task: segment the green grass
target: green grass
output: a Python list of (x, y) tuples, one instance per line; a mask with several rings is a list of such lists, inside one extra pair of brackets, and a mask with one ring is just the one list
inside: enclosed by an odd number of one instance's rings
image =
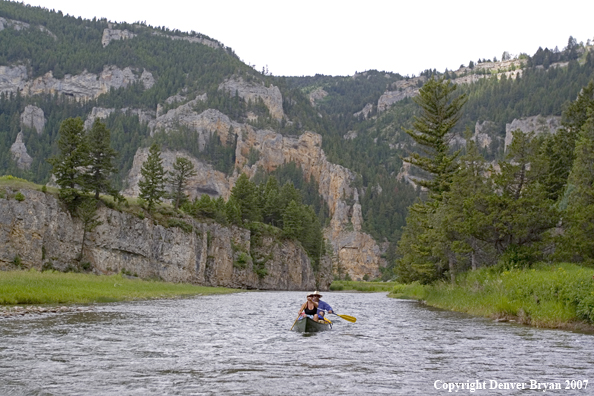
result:
[(189, 284), (178, 284), (154, 281), (146, 281), (127, 278), (121, 275), (99, 276), (89, 274), (49, 272), (38, 272), (34, 270), (28, 271), (0, 271), (0, 305), (33, 304), (84, 304), (98, 302), (112, 302), (144, 299), (165, 298), (184, 296), (212, 294), (225, 294), (240, 291), (234, 289), (218, 288), (197, 286)]
[(355, 281), (333, 281), (330, 287), (330, 290), (335, 291), (345, 290), (349, 291), (372, 292), (387, 292), (392, 291), (394, 287), (398, 283), (392, 282), (377, 282)]
[(541, 264), (532, 269), (506, 271), (499, 273), (491, 269), (482, 269), (460, 275), (455, 286), (445, 282), (439, 282), (433, 285), (421, 285), (417, 283), (395, 286), (389, 296), (397, 298), (411, 298), (425, 301), (430, 306), (489, 317), (514, 319), (520, 323), (530, 324), (538, 327), (567, 328), (580, 324), (594, 325), (594, 270), (571, 264), (557, 264), (553, 265)]

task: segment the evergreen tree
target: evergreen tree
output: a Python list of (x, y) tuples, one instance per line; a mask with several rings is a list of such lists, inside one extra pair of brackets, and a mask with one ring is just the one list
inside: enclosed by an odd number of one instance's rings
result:
[(85, 176), (85, 188), (93, 192), (98, 201), (100, 193), (107, 193), (116, 197), (119, 193), (111, 186), (111, 175), (118, 171), (113, 162), (117, 156), (117, 152), (111, 148), (110, 141), (110, 132), (100, 120), (96, 118), (86, 138), (89, 156), (89, 164)]
[(417, 153), (412, 153), (402, 160), (420, 168), (431, 175), (431, 180), (416, 179), (418, 184), (429, 189), (435, 198), (439, 198), (443, 192), (448, 191), (452, 178), (457, 168), (456, 158), (460, 152), (450, 153), (449, 142), (452, 130), (461, 116), (461, 109), (467, 99), (465, 94), (454, 97), (454, 92), (458, 86), (442, 78), (441, 80), (430, 79), (421, 89), (418, 96), (413, 99), (421, 108), (421, 116), (414, 116), (413, 129), (405, 130), (422, 148), (425, 155)]
[(83, 134), (84, 127), (82, 119), (77, 117), (64, 120), (60, 126), (58, 143), (59, 155), (48, 160), (53, 166), (53, 173), (56, 178), (56, 182), (60, 187), (60, 197), (69, 204), (74, 204), (76, 200), (80, 197), (79, 189), (85, 185), (85, 170), (89, 163), (88, 147)]
[(97, 211), (97, 201), (91, 198), (87, 197), (82, 200), (76, 209), (76, 214), (83, 224), (83, 233), (79, 258), (81, 262), (84, 258), (85, 249), (85, 245), (87, 238), (88, 233), (92, 232), (96, 227), (102, 224), (102, 222), (98, 220)]
[(594, 141), (594, 112), (583, 126), (576, 145), (575, 152), (576, 156), (569, 179), (569, 187), (566, 195), (567, 203), (567, 209), (564, 216), (564, 233), (560, 236), (561, 244), (557, 256), (562, 259), (585, 262), (590, 265), (594, 264)]
[[(184, 191), (190, 178), (196, 175), (193, 163), (188, 159), (181, 157), (177, 157), (175, 162), (173, 165), (173, 170), (170, 174), (169, 183), (171, 184), (172, 194), (172, 198), (174, 202), (174, 206), (176, 210), (179, 208), (180, 204), (187, 199)], [(205, 194), (203, 197), (208, 197), (210, 201), (210, 196)]]
[(261, 215), (258, 205), (257, 186), (252, 182), (251, 182), (246, 174), (242, 173), (237, 180), (231, 192), (231, 195), (239, 206), (241, 214), (242, 220), (247, 221), (260, 221)]
[(283, 213), (283, 234), (290, 238), (299, 239), (303, 232), (304, 228), (303, 219), (304, 221), (303, 211), (301, 207), (292, 199)]
[(161, 150), (158, 144), (154, 143), (149, 150), (149, 154), (141, 169), (141, 174), (142, 178), (139, 182), (140, 193), (139, 196), (146, 201), (149, 212), (151, 212), (155, 204), (160, 202), (166, 193), (165, 186), (165, 173), (161, 157)]

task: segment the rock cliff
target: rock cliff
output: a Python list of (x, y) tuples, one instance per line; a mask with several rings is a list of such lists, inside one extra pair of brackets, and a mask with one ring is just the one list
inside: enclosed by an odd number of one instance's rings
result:
[(426, 81), (426, 77), (422, 76), (422, 77), (413, 78), (411, 79), (398, 81), (392, 84), (392, 91), (387, 91), (378, 99), (378, 112), (384, 111), (395, 103), (410, 97), (418, 95), (420, 87)]
[[(290, 241), (265, 238), (254, 247), (248, 230), (232, 227), (224, 227), (215, 223), (200, 223), (191, 219), (183, 219), (191, 229), (186, 230), (176, 227), (165, 227), (148, 218), (141, 219), (134, 215), (102, 207), (97, 211), (101, 223), (89, 236), (85, 249), (85, 260), (89, 261), (97, 273), (108, 274), (124, 270), (144, 278), (156, 278), (173, 282), (188, 282), (202, 285), (256, 289), (285, 290), (298, 290), (327, 289), (329, 268), (324, 268), (317, 284), (309, 259), (301, 246)], [(61, 270), (74, 265), (81, 249), (82, 227), (81, 221), (71, 216), (52, 195), (32, 190), (22, 190), (26, 200), (20, 202), (14, 199), (0, 198), (0, 244), (4, 247), (0, 251), (0, 267), (8, 267), (17, 255), (25, 267), (40, 269), (45, 263)], [(257, 256), (261, 250), (266, 252), (268, 260), (262, 263), (262, 269), (256, 273), (250, 253)]]
[(18, 134), (14, 144), (11, 146), (10, 150), (12, 154), (13, 158), (16, 162), (18, 168), (23, 169), (29, 169), (33, 161), (32, 157), (28, 153), (25, 145), (22, 140), (23, 138), (23, 134), (21, 130)]
[(327, 92), (322, 88), (319, 87), (311, 92), (309, 95), (309, 99), (312, 106), (316, 106), (316, 102), (321, 100), (327, 96), (328, 96), (328, 92)]
[[(230, 193), (230, 186), (229, 181), (225, 174), (216, 170), (210, 165), (196, 159), (186, 153), (167, 150), (162, 150), (161, 155), (165, 171), (173, 171), (173, 165), (177, 157), (182, 157), (191, 161), (196, 171), (196, 175), (189, 179), (185, 193), (192, 199), (199, 197), (205, 193), (214, 198), (221, 196), (227, 199)], [(136, 197), (140, 194), (138, 183), (141, 177), (140, 171), (144, 162), (148, 156), (148, 148), (141, 148), (136, 153), (134, 158), (132, 167), (127, 178), (127, 183), (128, 187), (122, 193), (127, 196)]]
[(31, 105), (27, 105), (24, 110), (20, 117), (21, 125), (26, 127), (33, 128), (37, 131), (38, 135), (42, 133), (45, 126), (46, 121), (43, 110), (41, 108)]
[(100, 95), (109, 92), (110, 88), (118, 89), (139, 81), (148, 89), (154, 85), (155, 81), (151, 73), (145, 70), (138, 76), (139, 71), (127, 67), (122, 70), (115, 66), (105, 66), (103, 71), (98, 75), (85, 71), (78, 75), (67, 75), (62, 79), (55, 79), (51, 71), (42, 76), (32, 80), (28, 79), (26, 66), (0, 66), (0, 92), (13, 93), (20, 91), (24, 95), (51, 94), (59, 93), (81, 100), (94, 99)]
[(105, 28), (103, 32), (101, 43), (104, 48), (113, 40), (121, 40), (130, 39), (136, 36), (135, 34), (131, 32), (126, 29), (122, 30)]
[(237, 94), (238, 96), (247, 102), (248, 100), (254, 102), (259, 99), (262, 100), (268, 109), (272, 117), (280, 121), (284, 116), (282, 95), (279, 88), (273, 85), (269, 87), (259, 84), (245, 82), (241, 77), (238, 78), (230, 79), (219, 85), (219, 89), (227, 92), (231, 95)]
[[(216, 115), (217, 123), (211, 123), (212, 130), (231, 131), (237, 136), (235, 168), (252, 177), (260, 166), (269, 172), (284, 164), (293, 162), (300, 166), (307, 180), (312, 177), (319, 183), (319, 192), (329, 207), (331, 218), (330, 226), (325, 232), (326, 237), (331, 243), (334, 255), (344, 257), (341, 268), (349, 273), (353, 279), (361, 279), (365, 273), (372, 278), (380, 276), (380, 267), (385, 265), (379, 246), (371, 237), (361, 231), (362, 217), (357, 191), (350, 186), (355, 177), (351, 171), (341, 166), (329, 162), (321, 147), (321, 136), (312, 132), (306, 132), (298, 137), (287, 137), (270, 130), (257, 130), (249, 125), (234, 123), (216, 110), (208, 110), (199, 115), (193, 113), (192, 117), (198, 117), (205, 120), (207, 114)], [(182, 152), (163, 151), (162, 156), (165, 169), (171, 169), (176, 156), (188, 158), (194, 165), (197, 170), (197, 175), (191, 179), (186, 193), (192, 198), (205, 194), (215, 197), (221, 196), (227, 199), (239, 173), (228, 177), (210, 166)], [(139, 190), (140, 170), (148, 155), (148, 150), (144, 148), (137, 151), (127, 182), (128, 187), (123, 193), (128, 196), (138, 196)], [(248, 156), (252, 149), (259, 151), (259, 160), (254, 164), (248, 167)], [(177, 122), (171, 110), (172, 117), (168, 119), (172, 126)], [(343, 241), (347, 241), (351, 248), (345, 253)], [(189, 114), (181, 112), (181, 119)], [(219, 135), (224, 142), (226, 137)]]
[(528, 117), (520, 119), (515, 119), (510, 123), (506, 125), (505, 148), (513, 141), (513, 134), (512, 132), (519, 129), (524, 132), (533, 132), (537, 135), (544, 133), (555, 133), (561, 126), (561, 117), (555, 116), (544, 117), (539, 115), (537, 116)]

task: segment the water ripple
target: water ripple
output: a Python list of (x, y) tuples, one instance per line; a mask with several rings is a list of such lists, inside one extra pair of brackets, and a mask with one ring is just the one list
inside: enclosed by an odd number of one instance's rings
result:
[[(325, 299), (341, 313), (358, 317), (355, 325), (332, 316), (334, 327), (329, 333), (301, 334), (289, 331), (305, 292), (261, 292), (171, 300), (101, 305), (92, 311), (44, 317), (21, 317), (0, 322), (0, 395), (290, 395), (301, 393), (316, 395), (376, 395), (444, 394), (448, 391), (434, 389), (434, 382), (498, 381), (503, 382), (561, 382), (565, 387), (565, 380), (590, 379), (594, 388), (594, 336), (585, 334), (532, 328), (428, 308), (411, 301), (389, 299), (383, 294), (327, 293)], [(488, 390), (482, 394), (512, 394), (506, 390)], [(583, 391), (563, 390), (557, 394), (588, 394)]]

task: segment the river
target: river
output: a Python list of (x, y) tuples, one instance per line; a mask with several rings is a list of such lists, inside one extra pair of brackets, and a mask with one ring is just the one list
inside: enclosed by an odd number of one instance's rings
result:
[[(330, 315), (334, 323), (332, 331), (312, 334), (301, 334), (289, 331), (306, 292), (250, 292), (220, 296), (200, 296), (192, 298), (97, 305), (90, 311), (6, 319), (0, 321), (0, 395), (351, 395), (446, 395), (448, 383), (484, 384), (487, 390), (460, 389), (457, 394), (542, 394), (530, 389), (531, 382), (560, 384), (562, 390), (547, 390), (546, 394), (594, 394), (594, 335), (533, 328), (429, 308), (413, 301), (390, 299), (383, 293), (325, 293), (324, 299), (339, 312), (359, 319), (353, 324)], [(490, 388), (518, 382), (526, 384), (523, 391)], [(583, 385), (584, 380), (591, 381), (587, 389), (564, 389)]]

